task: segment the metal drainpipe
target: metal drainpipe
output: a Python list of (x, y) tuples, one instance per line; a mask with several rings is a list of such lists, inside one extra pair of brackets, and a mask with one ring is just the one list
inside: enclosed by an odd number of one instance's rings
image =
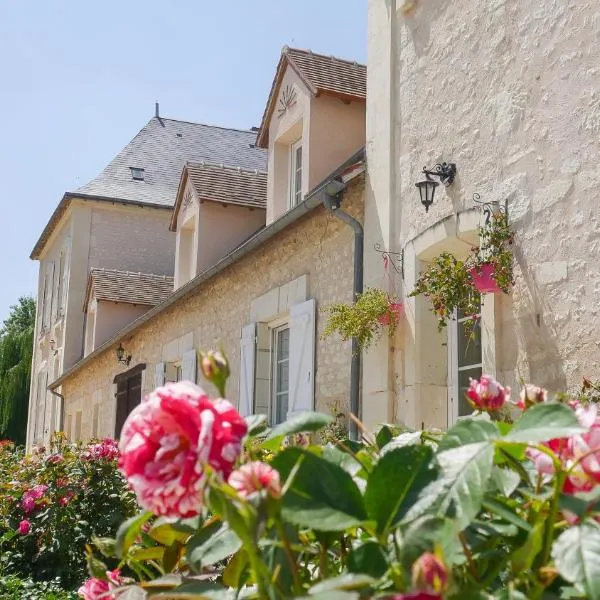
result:
[[(324, 204), (332, 213), (336, 217), (354, 229), (354, 270), (353, 293), (354, 301), (363, 290), (363, 266), (364, 232), (361, 223), (340, 209), (340, 201), (339, 194), (335, 196), (325, 194)], [(360, 403), (360, 390), (361, 356), (356, 338), (351, 338), (352, 349), (350, 383), (350, 412), (361, 420), (362, 414)], [(358, 428), (354, 420), (349, 421), (349, 437), (353, 440), (359, 440)]]

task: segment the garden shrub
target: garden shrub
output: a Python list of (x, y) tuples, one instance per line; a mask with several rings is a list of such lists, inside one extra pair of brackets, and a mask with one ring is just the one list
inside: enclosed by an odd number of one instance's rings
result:
[[(104, 537), (114, 534), (119, 523), (137, 510), (135, 499), (117, 468), (118, 449), (115, 442), (109, 439), (85, 446), (67, 445), (59, 434), (48, 453), (38, 452), (28, 455), (8, 442), (0, 444), (0, 576), (0, 585), (8, 589), (22, 579), (21, 585), (38, 585), (34, 582), (55, 581), (49, 587), (60, 585), (67, 590), (76, 588), (85, 577), (85, 546), (93, 536)], [(10, 593), (0, 587), (0, 593), (11, 599)], [(43, 594), (42, 585), (36, 593)], [(28, 592), (24, 597), (35, 597)]]

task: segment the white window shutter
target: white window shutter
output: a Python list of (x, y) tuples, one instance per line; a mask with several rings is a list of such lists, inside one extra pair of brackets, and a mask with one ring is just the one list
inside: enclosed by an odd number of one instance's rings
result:
[(239, 394), (239, 405), (238, 410), (242, 416), (247, 416), (253, 414), (254, 406), (255, 357), (256, 351), (256, 323), (251, 323), (242, 327), (240, 345), (241, 352), (240, 369)]
[(183, 354), (182, 363), (182, 380), (186, 381), (190, 381), (196, 384), (196, 375), (197, 357), (197, 353), (195, 349), (193, 349), (188, 351)]
[(289, 361), (290, 369), (289, 408), (288, 417), (297, 412), (314, 410), (314, 384), (315, 358), (316, 302), (314, 298), (305, 302), (291, 306), (290, 313), (290, 352)]
[(155, 387), (163, 386), (165, 382), (165, 364), (166, 363), (162, 362), (155, 365), (154, 379), (154, 383)]

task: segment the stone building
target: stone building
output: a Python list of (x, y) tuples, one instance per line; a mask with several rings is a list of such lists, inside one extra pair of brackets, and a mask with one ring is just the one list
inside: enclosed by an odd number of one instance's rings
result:
[[(598, 210), (599, 187), (600, 133), (600, 7), (597, 2), (565, 3), (541, 0), (524, 3), (511, 0), (440, 2), (421, 0), (369, 0), (367, 135), (368, 178), (365, 205), (365, 283), (401, 294), (407, 311), (395, 340), (384, 339), (363, 357), (362, 416), (368, 425), (390, 421), (447, 428), (468, 408), (461, 403), (469, 377), (488, 372), (517, 390), (522, 381), (546, 386), (551, 392), (576, 388), (585, 376), (597, 376), (600, 359), (600, 218)], [(444, 249), (463, 257), (478, 240), (477, 226), (483, 215), (472, 199), (475, 193), (493, 208), (508, 205), (509, 222), (514, 231), (515, 284), (510, 294), (484, 294), (481, 310), (481, 332), (466, 353), (460, 319), (439, 333), (427, 300), (408, 297), (420, 272)], [(457, 173), (452, 186), (439, 186), (428, 213), (421, 205), (415, 183), (423, 179), (423, 164), (430, 169), (443, 162), (456, 164)], [(372, 250), (377, 243), (398, 260), (399, 272), (386, 273), (381, 254)]]
[[(366, 68), (357, 63), (284, 47), (259, 129), (242, 131), (182, 122), (155, 116), (94, 181), (63, 198), (31, 255), (40, 261), (40, 312), (36, 324), (36, 339), (27, 446), (46, 443), (54, 430), (64, 429), (71, 440), (118, 434), (124, 419), (145, 393), (166, 381), (189, 380), (203, 382), (197, 367), (197, 351), (222, 344), (230, 359), (232, 372), (228, 394), (244, 414), (263, 412), (276, 424), (295, 411), (346, 405), (349, 393), (350, 347), (320, 336), (325, 324), (320, 309), (333, 302), (353, 300), (354, 233), (337, 215), (343, 212), (361, 222), (363, 218)], [(340, 202), (332, 207), (330, 199), (335, 192)]]

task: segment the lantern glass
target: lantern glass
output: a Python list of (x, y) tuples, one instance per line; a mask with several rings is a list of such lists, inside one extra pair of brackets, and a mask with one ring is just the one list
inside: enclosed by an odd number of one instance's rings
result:
[(124, 350), (121, 344), (120, 343), (118, 347), (116, 350), (116, 355), (119, 362), (122, 361), (124, 354)]
[(421, 203), (425, 206), (426, 212), (428, 212), (429, 207), (433, 203), (435, 191), (435, 189), (439, 184), (438, 182), (428, 179), (418, 182), (415, 184), (419, 191)]

